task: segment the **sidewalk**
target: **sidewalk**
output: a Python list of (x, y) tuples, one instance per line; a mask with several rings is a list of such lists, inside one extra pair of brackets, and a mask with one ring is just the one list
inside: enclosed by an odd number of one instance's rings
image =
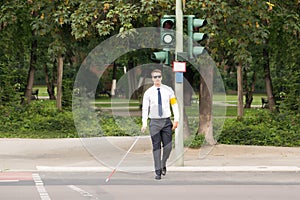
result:
[[(118, 163), (136, 138), (126, 137), (109, 137), (107, 138), (96, 138), (80, 139), (76, 138), (68, 139), (0, 139), (0, 171), (111, 171)], [(199, 149), (185, 149), (184, 156), (184, 166), (177, 166), (175, 152), (174, 148), (168, 164), (168, 171), (300, 171), (300, 148), (276, 147), (249, 146), (227, 145), (219, 144), (214, 146), (204, 146)], [(149, 137), (144, 137), (139, 139), (135, 146), (120, 166), (120, 171), (133, 171), (137, 172), (153, 170), (153, 166), (151, 144)]]

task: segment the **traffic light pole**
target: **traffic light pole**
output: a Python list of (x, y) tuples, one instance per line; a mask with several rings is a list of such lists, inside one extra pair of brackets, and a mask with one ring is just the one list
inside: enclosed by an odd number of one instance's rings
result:
[[(175, 79), (175, 91), (177, 99), (179, 103), (179, 109), (180, 119), (178, 127), (175, 131), (175, 145), (176, 163), (174, 163), (178, 166), (184, 166), (184, 155), (183, 136), (183, 122), (184, 124), (183, 115), (184, 117), (183, 108), (184, 105), (183, 100), (183, 81), (181, 81), (177, 80), (178, 77), (182, 77), (178, 79), (184, 80), (183, 79), (183, 73), (181, 72), (175, 72), (176, 74)], [(175, 55), (176, 55), (175, 59), (177, 62), (178, 58), (178, 53), (184, 52), (183, 51), (183, 17), (182, 4), (182, 0), (176, 0), (176, 38)]]

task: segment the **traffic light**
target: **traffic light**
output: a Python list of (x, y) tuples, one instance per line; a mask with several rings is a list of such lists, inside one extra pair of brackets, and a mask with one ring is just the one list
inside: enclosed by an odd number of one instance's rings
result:
[(161, 63), (163, 63), (167, 65), (170, 65), (170, 52), (168, 51), (161, 51), (159, 52), (155, 52), (151, 54), (151, 60), (158, 61)]
[(199, 29), (207, 24), (207, 21), (204, 19), (195, 19), (195, 16), (193, 15), (189, 15), (188, 18), (188, 55), (191, 59), (203, 53), (205, 48), (203, 46), (199, 46), (195, 45), (194, 47), (194, 41), (202, 41), (209, 37), (208, 36), (208, 35), (204, 33), (200, 33), (199, 30)]
[(163, 46), (161, 47), (171, 48), (175, 48), (175, 17), (173, 16), (168, 15), (164, 15), (162, 19), (161, 17), (160, 24), (161, 29), (160, 38), (160, 44)]

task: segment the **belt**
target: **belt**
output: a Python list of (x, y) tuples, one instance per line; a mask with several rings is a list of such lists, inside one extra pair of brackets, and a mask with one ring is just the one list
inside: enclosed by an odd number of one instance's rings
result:
[(159, 120), (170, 119), (170, 117), (166, 117), (168, 118), (150, 118), (150, 120)]

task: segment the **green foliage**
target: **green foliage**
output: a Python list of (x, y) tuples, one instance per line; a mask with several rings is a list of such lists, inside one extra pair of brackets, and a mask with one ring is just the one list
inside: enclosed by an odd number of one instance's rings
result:
[(99, 115), (101, 129), (102, 129), (103, 136), (129, 136), (140, 135), (141, 121), (140, 117), (135, 117), (117, 116), (113, 116), (105, 114), (100, 114), (102, 115)]
[(189, 137), (189, 138), (184, 141), (184, 145), (185, 147), (194, 148), (199, 148), (203, 145), (205, 140), (205, 136), (202, 134), (196, 134), (198, 135), (193, 135)]
[[(62, 133), (70, 131), (70, 135), (66, 133), (63, 137), (73, 136), (74, 126), (70, 124), (73, 120), (70, 112), (57, 112), (55, 108), (50, 109), (40, 102), (33, 102), (34, 105), (25, 107), (18, 105), (20, 99), (18, 91), (24, 89), (30, 59), (30, 45), (33, 39), (38, 41), (38, 50), (37, 70), (46, 64), (54, 67), (52, 80), (55, 80), (56, 54), (64, 53), (65, 58), (64, 67), (78, 67), (89, 51), (95, 47), (99, 42), (114, 34), (119, 33), (123, 36), (126, 31), (133, 28), (158, 26), (159, 18), (165, 14), (174, 14), (175, 1), (165, 0), (149, 0), (117, 1), (109, 0), (104, 1), (92, 0), (87, 2), (78, 0), (62, 1), (3, 1), (0, 5), (0, 81), (1, 131), (13, 133), (28, 133), (31, 138), (34, 134)], [(299, 128), (300, 94), (299, 82), (300, 32), (299, 2), (293, 1), (274, 0), (274, 8), (269, 8), (265, 1), (244, 0), (234, 1), (227, 1), (191, 0), (186, 2), (184, 14), (193, 14), (197, 17), (206, 18), (209, 23), (203, 31), (209, 33), (210, 37), (207, 48), (221, 70), (225, 72), (223, 77), (226, 89), (236, 89), (235, 67), (237, 63), (242, 65), (249, 75), (256, 73), (259, 85), (263, 85), (262, 81), (264, 74), (262, 65), (266, 61), (262, 55), (262, 49), (268, 50), (275, 97), (280, 97), (279, 114), (274, 115), (261, 112), (257, 118), (251, 115), (240, 121), (228, 119), (220, 139), (232, 137), (236, 143), (259, 144), (272, 144), (274, 137), (282, 145), (289, 145), (290, 138), (294, 141), (300, 141), (296, 134)], [(130, 125), (129, 119), (118, 119), (107, 116), (100, 116), (103, 132), (109, 135), (127, 135), (130, 129), (122, 129), (115, 123), (119, 120), (123, 120)], [(64, 78), (64, 84), (63, 105), (68, 107), (71, 103), (71, 83), (76, 73), (72, 74)], [(136, 55), (131, 54), (120, 63), (126, 65), (128, 59), (139, 57), (148, 61), (138, 52)], [(235, 115), (236, 109), (233, 107), (228, 110), (231, 115)], [(42, 125), (39, 130), (37, 123)], [(87, 120), (89, 116), (83, 115)], [(134, 130), (132, 134), (139, 133)], [(91, 130), (91, 133), (99, 134)], [(52, 137), (50, 134), (44, 137)], [(83, 122), (83, 127), (87, 128)]]
[[(0, 127), (0, 137), (27, 138), (56, 138), (79, 137), (126, 136), (140, 135), (141, 117), (113, 116), (110, 114), (100, 113), (96, 116), (97, 120), (91, 121), (90, 115), (85, 115), (81, 112), (79, 116), (82, 123), (76, 126), (77, 129), (84, 128), (86, 135), (78, 134), (74, 124), (73, 113), (69, 111), (59, 112), (55, 107), (55, 102), (39, 100), (40, 101), (32, 101), (31, 105), (22, 106), (18, 104), (0, 105), (0, 119), (2, 123)], [(215, 119), (213, 125), (214, 136), (220, 143), (227, 144), (252, 145), (292, 146), (300, 146), (300, 137), (299, 133), (300, 127), (300, 116), (298, 112), (295, 116), (293, 112), (281, 112), (277, 114), (271, 113), (267, 110), (255, 109), (249, 109), (249, 112), (246, 112), (246, 117), (241, 120), (237, 120), (233, 118), (227, 118), (223, 129), (220, 125), (219, 119)], [(184, 141), (185, 147), (196, 148), (201, 147), (205, 142), (204, 135), (195, 133), (197, 123), (191, 123), (192, 135)], [(91, 123), (95, 123), (93, 126)]]
[(0, 113), (0, 120), (2, 124), (0, 128), (1, 137), (21, 137), (36, 138), (34, 137), (43, 138), (55, 138), (76, 137), (77, 133), (74, 125), (72, 112), (64, 111), (66, 112), (59, 112), (55, 107), (54, 102), (50, 102), (50, 106), (46, 101), (41, 100), (37, 101), (33, 101), (30, 105), (23, 106), (18, 104), (14, 104), (3, 106), (1, 106)]
[(62, 99), (62, 106), (66, 109), (71, 109), (72, 104), (72, 100), (73, 88), (74, 82), (72, 80), (65, 78), (64, 80), (63, 78), (62, 90), (63, 94)]
[(285, 112), (277, 114), (271, 113), (267, 110), (257, 110), (257, 114), (247, 116), (241, 120), (231, 119), (227, 119), (224, 126), (221, 134), (218, 140), (219, 143), (228, 144), (251, 145), (259, 145), (282, 146), (300, 146), (300, 137), (299, 133), (300, 127), (300, 114), (295, 115)]
[[(78, 0), (62, 1), (6, 1), (1, 3), (0, 22), (1, 38), (0, 45), (5, 55), (0, 57), (1, 62), (8, 66), (10, 70), (27, 66), (30, 59), (30, 44), (33, 39), (38, 40), (38, 60), (37, 67), (42, 66), (47, 62), (54, 62), (56, 54), (65, 53), (66, 57), (79, 58), (80, 62), (93, 47), (111, 35), (118, 33), (122, 36), (129, 30), (133, 28), (158, 26), (159, 18), (165, 14), (174, 14), (175, 1), (166, 0), (114, 1), (110, 0), (102, 1), (92, 0), (87, 2)], [(207, 48), (218, 65), (227, 71), (228, 75), (223, 75), (226, 89), (236, 89), (235, 78), (235, 67), (237, 63), (241, 64), (249, 73), (254, 71), (258, 74), (263, 74), (262, 67), (262, 49), (267, 48), (270, 52), (270, 66), (275, 72), (272, 77), (275, 82), (275, 94), (282, 91), (291, 96), (286, 103), (287, 107), (294, 110), (299, 110), (299, 92), (291, 90), (296, 87), (290, 85), (288, 81), (292, 78), (294, 84), (298, 83), (299, 73), (288, 73), (299, 68), (299, 36), (300, 28), (299, 5), (296, 1), (290, 2), (279, 0), (273, 2), (275, 6), (271, 8), (263, 1), (244, 0), (236, 1), (212, 1), (206, 0), (200, 1), (192, 0), (187, 2), (183, 11), (185, 15), (191, 14), (208, 20), (209, 24), (205, 26), (203, 31), (209, 33), (210, 37)], [(23, 87), (24, 80), (17, 80)], [(32, 30), (37, 37), (32, 38)], [(69, 64), (66, 58), (65, 66)], [(13, 38), (18, 38), (15, 43)], [(279, 79), (286, 79), (286, 82)], [(260, 80), (256, 80), (262, 85)], [(15, 54), (19, 56), (11, 56)]]

